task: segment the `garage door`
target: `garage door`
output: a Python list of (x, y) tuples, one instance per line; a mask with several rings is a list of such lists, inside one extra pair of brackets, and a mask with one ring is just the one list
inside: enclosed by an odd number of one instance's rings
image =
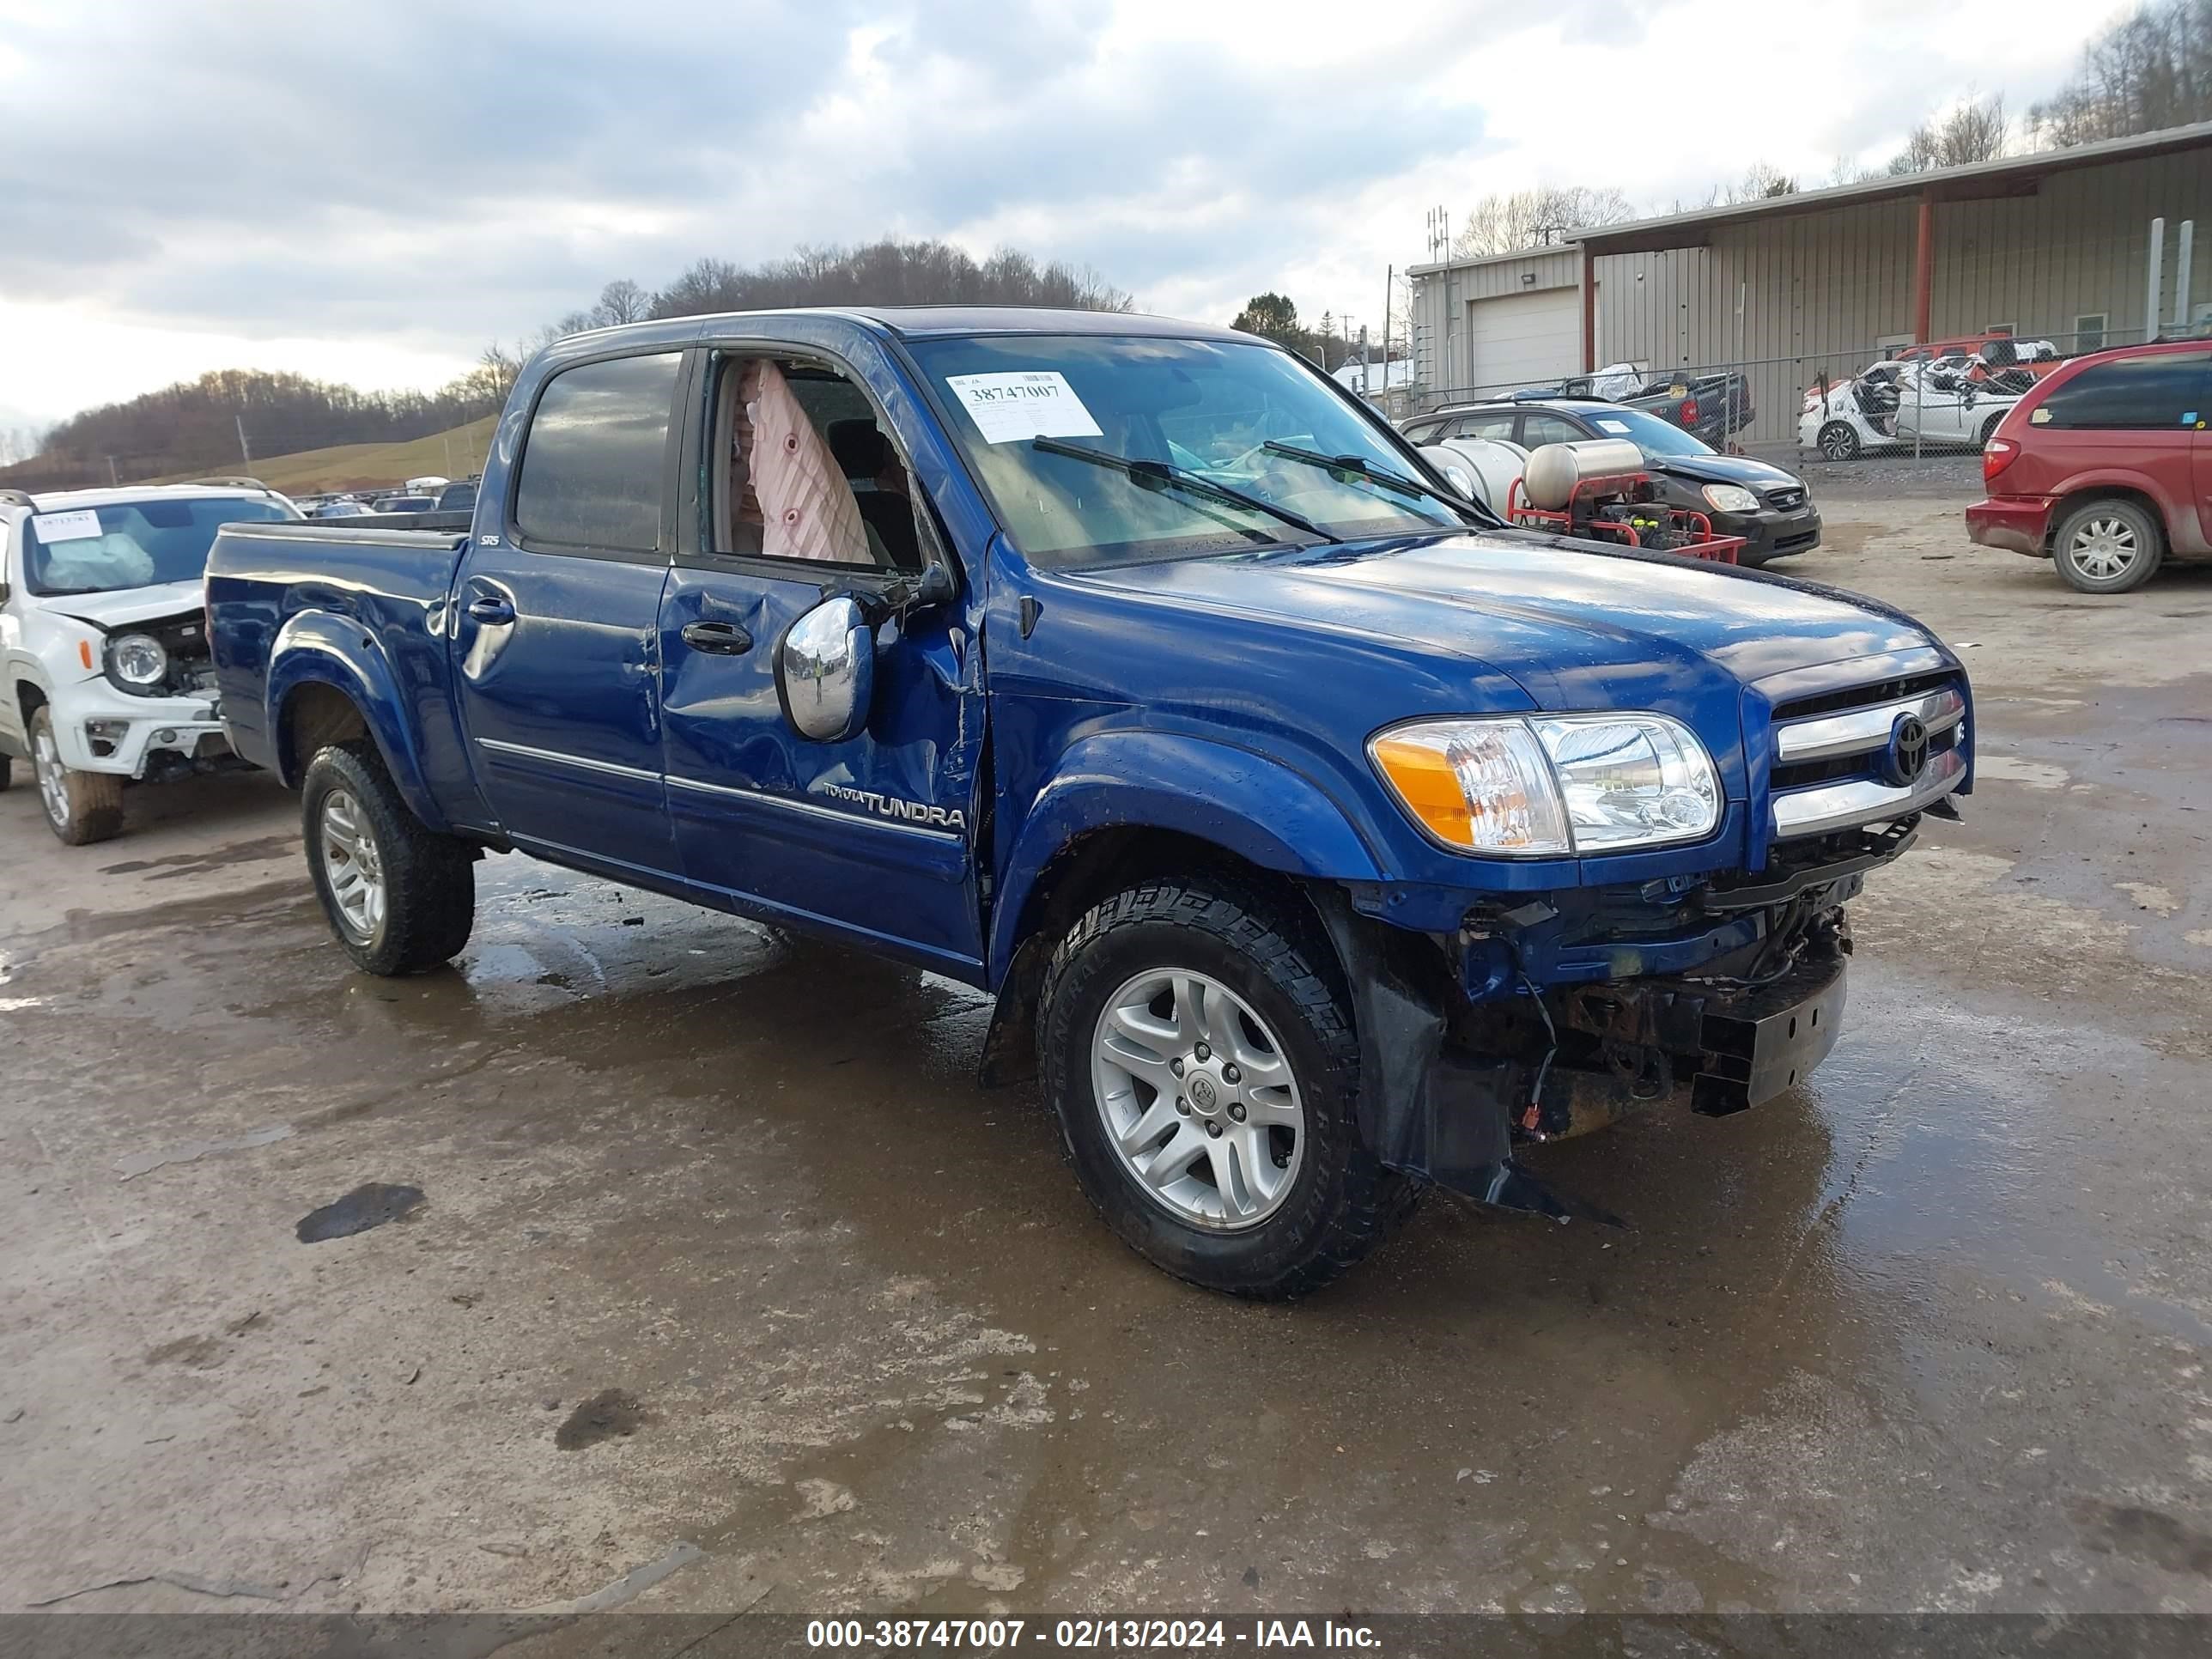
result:
[(1577, 291), (1572, 289), (1559, 289), (1472, 301), (1469, 306), (1473, 361), (1470, 384), (1480, 387), (1498, 387), (1546, 381), (1578, 372)]

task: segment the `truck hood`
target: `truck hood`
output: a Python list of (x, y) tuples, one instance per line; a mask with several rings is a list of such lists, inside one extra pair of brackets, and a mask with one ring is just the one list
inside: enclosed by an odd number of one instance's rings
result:
[(1764, 573), (1511, 531), (1475, 531), (1451, 536), (1386, 540), (1086, 572), (1085, 580), (1168, 601), (1178, 608), (1266, 617), (1403, 642), (1431, 656), (1455, 656), (1510, 676), (1540, 708), (1679, 708), (1711, 692), (1716, 672), (1741, 685), (1779, 673), (1936, 643), (1911, 619), (1874, 600)]
[(40, 602), (52, 613), (85, 623), (108, 633), (131, 624), (202, 611), (204, 602), (202, 584), (198, 579), (137, 588), (94, 593), (55, 595)]

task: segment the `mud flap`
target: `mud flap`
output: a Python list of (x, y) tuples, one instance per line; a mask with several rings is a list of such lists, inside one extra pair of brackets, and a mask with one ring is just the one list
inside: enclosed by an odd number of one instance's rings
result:
[(1575, 1218), (1625, 1224), (1602, 1209), (1556, 1193), (1514, 1162), (1509, 1085), (1517, 1070), (1504, 1062), (1449, 1054), (1443, 1049), (1446, 1020), (1437, 969), (1421, 959), (1422, 939), (1357, 916), (1342, 892), (1322, 889), (1313, 896), (1350, 980), (1361, 1053), (1361, 1087), (1357, 1115), (1362, 1137), (1388, 1168), (1417, 1176), (1480, 1204), (1541, 1215), (1562, 1222)]

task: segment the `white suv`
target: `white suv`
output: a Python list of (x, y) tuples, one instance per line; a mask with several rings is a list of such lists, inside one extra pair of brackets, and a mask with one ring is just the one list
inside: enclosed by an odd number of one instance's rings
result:
[(63, 842), (76, 846), (110, 838), (122, 829), (121, 793), (125, 780), (161, 781), (205, 769), (229, 754), (215, 691), (201, 586), (206, 556), (218, 527), (226, 522), (298, 519), (289, 501), (250, 479), (217, 479), (201, 483), (39, 494), (0, 489), (0, 787), (6, 787), (15, 758), (29, 758), (49, 824)]

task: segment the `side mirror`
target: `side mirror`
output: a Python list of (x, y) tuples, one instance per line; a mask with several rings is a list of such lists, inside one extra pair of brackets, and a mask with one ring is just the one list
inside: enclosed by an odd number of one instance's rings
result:
[(859, 604), (848, 596), (825, 601), (793, 623), (776, 648), (775, 675), (780, 700), (787, 721), (799, 735), (821, 743), (843, 742), (858, 735), (866, 726), (872, 702), (874, 638)]

